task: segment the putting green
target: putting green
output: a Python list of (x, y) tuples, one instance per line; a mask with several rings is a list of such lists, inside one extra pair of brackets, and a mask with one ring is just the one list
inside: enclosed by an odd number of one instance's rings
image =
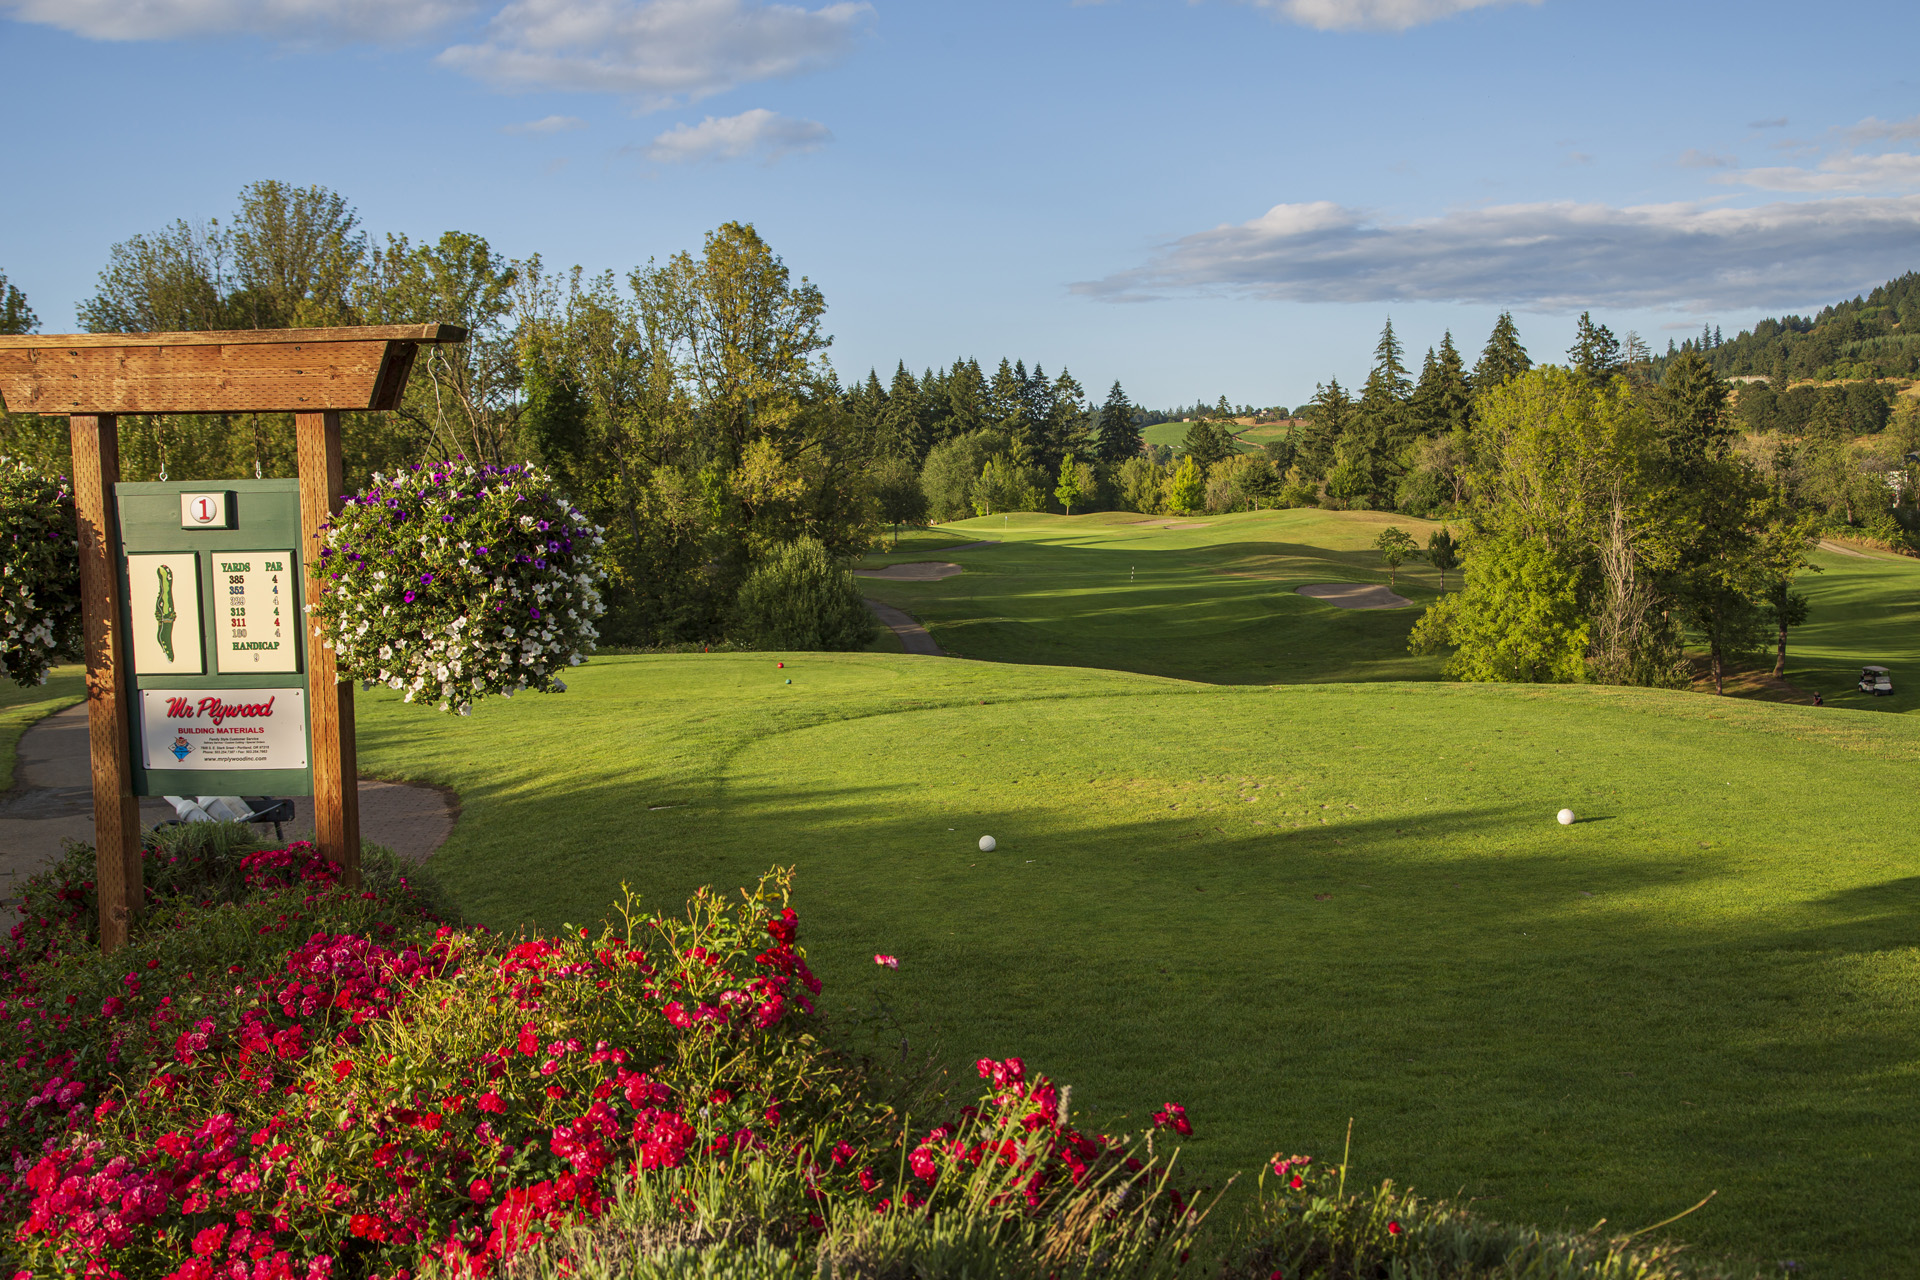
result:
[[(1213, 1178), (1284, 1148), (1335, 1157), (1351, 1116), (1358, 1174), (1481, 1197), (1490, 1214), (1552, 1224), (1642, 1226), (1720, 1191), (1672, 1233), (1721, 1251), (1806, 1262), (1814, 1275), (1887, 1276), (1920, 1268), (1920, 1227), (1910, 1214), (1920, 1135), (1920, 860), (1911, 843), (1920, 724), (1893, 717), (1622, 689), (1419, 684), (1211, 687), (1121, 673), (872, 655), (718, 655), (596, 659), (562, 696), (487, 703), (469, 720), (449, 720), (376, 694), (361, 698), (361, 760), (370, 771), (455, 787), (464, 814), (435, 864), (478, 917), (499, 926), (600, 919), (622, 880), (665, 904), (699, 884), (739, 885), (773, 862), (799, 865), (804, 934), (836, 1013), (885, 997), (914, 1047), (938, 1046), (949, 1061), (1022, 1053), (1121, 1128), (1168, 1099), (1188, 1104), (1201, 1131), (1189, 1154)], [(901, 957), (897, 973), (873, 966), (876, 951)]]

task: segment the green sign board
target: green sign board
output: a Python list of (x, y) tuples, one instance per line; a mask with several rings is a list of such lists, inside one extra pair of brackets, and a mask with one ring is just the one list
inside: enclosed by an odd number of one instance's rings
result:
[(134, 795), (304, 795), (313, 793), (307, 692), (299, 483), (295, 480), (230, 480), (194, 483), (123, 483), (115, 486), (119, 522), (124, 634), (134, 693), (129, 711)]

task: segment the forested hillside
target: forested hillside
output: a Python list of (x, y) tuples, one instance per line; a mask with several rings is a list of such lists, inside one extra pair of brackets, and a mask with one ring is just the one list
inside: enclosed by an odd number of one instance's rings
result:
[(1700, 351), (1723, 377), (1757, 376), (1769, 378), (1777, 387), (1789, 381), (1810, 380), (1830, 381), (1920, 376), (1920, 273), (1911, 272), (1868, 293), (1823, 309), (1813, 317), (1791, 315), (1767, 319), (1732, 339), (1721, 341), (1715, 330), (1678, 348)]

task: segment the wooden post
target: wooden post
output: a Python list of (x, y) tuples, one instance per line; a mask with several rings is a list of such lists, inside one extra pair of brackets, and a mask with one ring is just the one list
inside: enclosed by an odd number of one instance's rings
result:
[(122, 636), (118, 565), (119, 548), (114, 488), (119, 478), (117, 419), (112, 415), (74, 415), (69, 418), (78, 529), (92, 784), (95, 821), (96, 877), (102, 950), (112, 952), (126, 943), (131, 922), (145, 905), (138, 802), (131, 790), (132, 768), (129, 722), (132, 688)]
[[(341, 868), (343, 882), (352, 888), (360, 886), (360, 843), (353, 693), (351, 683), (338, 680), (336, 654), (320, 642), (308, 617), (302, 617), (306, 640), (316, 843), (324, 856)], [(318, 598), (321, 579), (320, 530), (341, 508), (343, 476), (339, 411), (295, 414), (297, 438), (304, 562), (306, 566), (305, 601), (310, 604)]]

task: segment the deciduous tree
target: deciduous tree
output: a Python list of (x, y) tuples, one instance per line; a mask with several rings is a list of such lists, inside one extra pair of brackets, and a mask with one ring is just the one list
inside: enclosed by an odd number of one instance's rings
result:
[(1388, 567), (1390, 575), (1390, 589), (1396, 585), (1398, 567), (1408, 559), (1418, 558), (1420, 554), (1418, 546), (1412, 536), (1400, 528), (1390, 526), (1382, 531), (1375, 540), (1374, 547), (1381, 555), (1383, 563)]
[(1169, 508), (1182, 515), (1192, 514), (1201, 507), (1205, 496), (1205, 476), (1193, 455), (1188, 455), (1167, 482), (1166, 493), (1166, 502)]

